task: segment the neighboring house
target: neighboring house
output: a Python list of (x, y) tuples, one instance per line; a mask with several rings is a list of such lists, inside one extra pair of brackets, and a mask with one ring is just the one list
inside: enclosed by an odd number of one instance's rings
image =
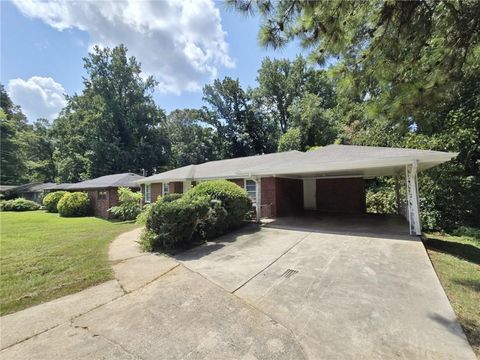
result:
[(255, 204), (258, 220), (262, 217), (276, 217), (288, 215), (301, 215), (304, 210), (314, 210), (334, 212), (357, 213), (366, 213), (365, 180), (381, 176), (390, 176), (405, 183), (406, 199), (402, 199), (397, 185), (397, 198), (398, 204), (409, 223), (411, 233), (420, 234), (421, 228), (418, 211), (418, 194), (417, 173), (450, 160), (459, 154), (425, 150), (342, 145), (330, 145), (308, 152), (292, 151), (215, 161), (182, 167), (138, 180), (146, 203), (154, 201), (160, 196), (170, 192), (183, 193), (198, 182), (213, 179), (226, 179), (236, 183), (247, 191)]
[(0, 185), (0, 194), (6, 196), (4, 195), (8, 195), (11, 191), (12, 190), (18, 186), (16, 185)]
[(55, 190), (80, 191), (86, 192), (91, 200), (95, 216), (106, 218), (110, 217), (108, 210), (111, 207), (119, 204), (117, 191), (119, 187), (127, 187), (139, 191), (141, 186), (135, 182), (144, 178), (143, 176), (138, 175), (131, 173), (123, 173), (121, 174), (109, 175), (73, 184), (60, 184), (55, 186)]
[(14, 187), (14, 188), (9, 190), (8, 193), (14, 196), (24, 198), (28, 200), (34, 201), (38, 203), (41, 203), (45, 190), (51, 186), (56, 184), (52, 183), (42, 183), (38, 182), (36, 183), (31, 183)]

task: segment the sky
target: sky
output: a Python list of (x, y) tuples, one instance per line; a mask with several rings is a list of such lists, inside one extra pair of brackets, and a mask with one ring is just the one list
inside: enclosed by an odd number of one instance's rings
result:
[(94, 45), (113, 47), (123, 42), (141, 64), (143, 72), (154, 77), (159, 83), (154, 92), (154, 98), (157, 104), (168, 112), (178, 108), (196, 108), (202, 106), (202, 87), (217, 78), (230, 77), (239, 78), (243, 87), (255, 86), (257, 71), (264, 57), (293, 59), (304, 51), (294, 42), (279, 50), (264, 49), (257, 42), (260, 19), (238, 13), (229, 8), (221, 1), (206, 0), (114, 1), (87, 1), (75, 2), (15, 0), (0, 2), (1, 39), (0, 80), (15, 103), (20, 106), (31, 122), (41, 117), (53, 120), (66, 102), (64, 96), (82, 92), (83, 87), (82, 78), (85, 74), (82, 60)]

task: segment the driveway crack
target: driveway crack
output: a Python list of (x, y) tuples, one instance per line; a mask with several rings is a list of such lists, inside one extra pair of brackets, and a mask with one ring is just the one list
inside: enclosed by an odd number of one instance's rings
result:
[(275, 263), (281, 258), (289, 252), (309, 236), (312, 234), (310, 233), (309, 233), (303, 237), (290, 247), (281, 254), (270, 263), (255, 274), (231, 292), (233, 294), (244, 286), (252, 280), (271, 266)]

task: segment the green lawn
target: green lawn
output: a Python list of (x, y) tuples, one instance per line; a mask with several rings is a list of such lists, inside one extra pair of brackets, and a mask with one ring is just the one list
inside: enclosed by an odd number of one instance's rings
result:
[(32, 212), (0, 212), (0, 314), (4, 315), (56, 298), (79, 291), (93, 285), (112, 279), (113, 275), (108, 259), (108, 245), (119, 234), (139, 226), (132, 223), (111, 222), (94, 217), (72, 218), (62, 218), (55, 214), (47, 213), (43, 211)]
[(432, 262), (445, 291), (476, 354), (480, 359), (480, 239), (434, 234), (427, 234), (428, 239), (425, 243)]

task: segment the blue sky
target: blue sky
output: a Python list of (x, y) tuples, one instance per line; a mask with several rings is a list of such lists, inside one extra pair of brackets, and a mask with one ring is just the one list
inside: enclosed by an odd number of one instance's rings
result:
[[(46, 117), (52, 119), (63, 105), (62, 93), (72, 94), (82, 92), (83, 58), (87, 54), (90, 46), (98, 43), (108, 47), (123, 41), (143, 65), (143, 69), (161, 82), (154, 96), (157, 103), (168, 112), (177, 108), (198, 107), (202, 105), (201, 87), (215, 77), (229, 76), (240, 79), (242, 86), (254, 86), (257, 71), (264, 57), (293, 58), (303, 51), (294, 43), (280, 50), (269, 50), (259, 47), (257, 40), (260, 19), (245, 16), (225, 7), (224, 3), (207, 0), (194, 0), (179, 7), (179, 1), (173, 0), (145, 4), (126, 1), (119, 7), (118, 3), (109, 5), (105, 2), (83, 2), (80, 8), (69, 5), (37, 3), (1, 2), (1, 80), (14, 101), (21, 106), (31, 121), (36, 117)], [(108, 17), (109, 13), (121, 15)]]

